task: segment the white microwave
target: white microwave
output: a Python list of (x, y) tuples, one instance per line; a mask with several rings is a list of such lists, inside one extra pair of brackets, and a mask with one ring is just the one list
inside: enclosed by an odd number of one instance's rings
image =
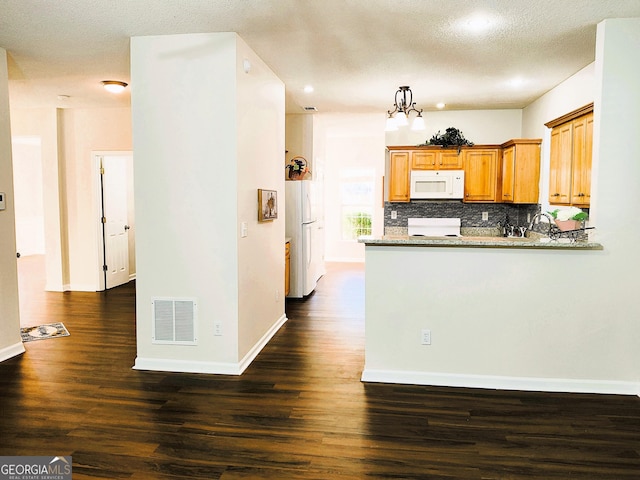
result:
[(464, 170), (412, 170), (410, 176), (410, 199), (462, 199), (464, 194)]

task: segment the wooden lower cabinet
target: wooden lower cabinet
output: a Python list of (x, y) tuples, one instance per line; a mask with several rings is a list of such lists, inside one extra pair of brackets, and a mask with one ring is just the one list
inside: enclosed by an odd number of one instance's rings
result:
[(290, 242), (285, 242), (285, 276), (284, 291), (284, 295), (287, 296), (290, 291)]
[(500, 158), (500, 149), (468, 149), (464, 150), (464, 165), (465, 177), (464, 202), (497, 202), (498, 180), (498, 166)]

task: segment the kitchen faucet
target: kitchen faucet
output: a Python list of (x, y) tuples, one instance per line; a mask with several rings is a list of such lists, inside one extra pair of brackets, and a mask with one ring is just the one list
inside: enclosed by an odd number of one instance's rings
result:
[(537, 212), (532, 218), (527, 230), (529, 231), (533, 231), (533, 225), (534, 225), (537, 218), (546, 218), (548, 223), (548, 227), (547, 236), (550, 237), (553, 221), (550, 215), (546, 213), (542, 212)]

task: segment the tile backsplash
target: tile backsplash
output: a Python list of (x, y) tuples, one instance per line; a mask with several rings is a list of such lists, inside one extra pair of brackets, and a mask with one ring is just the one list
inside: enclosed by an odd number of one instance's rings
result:
[[(508, 216), (511, 225), (528, 226), (528, 218), (533, 217), (541, 208), (539, 204), (530, 204), (518, 205), (497, 203), (493, 204), (488, 203), (484, 204), (466, 203), (459, 201), (412, 201), (408, 203), (384, 202), (384, 219), (385, 233), (389, 227), (398, 227), (407, 228), (407, 218), (419, 218), (423, 217), (436, 218), (461, 218), (461, 228), (469, 227), (480, 228), (496, 228), (499, 221), (503, 225)], [(483, 211), (488, 213), (488, 220), (482, 220)], [(397, 218), (390, 218), (395, 210)]]

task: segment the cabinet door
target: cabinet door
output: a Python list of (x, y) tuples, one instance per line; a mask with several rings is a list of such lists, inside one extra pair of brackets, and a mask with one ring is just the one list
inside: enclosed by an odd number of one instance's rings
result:
[[(513, 155), (512, 188), (511, 197), (513, 203), (525, 203), (529, 204), (538, 203), (539, 199), (540, 167), (540, 143), (520, 143), (513, 146)], [(504, 180), (505, 171), (503, 167), (503, 190), (505, 187)], [(506, 154), (509, 149), (504, 149)]]
[(436, 161), (437, 151), (416, 151), (411, 153), (411, 169), (416, 170), (430, 170), (436, 168)]
[(497, 169), (499, 154), (499, 150), (495, 149), (479, 150), (466, 150), (464, 154), (465, 188), (464, 202), (495, 202), (497, 195)]
[(552, 129), (550, 148), (550, 169), (549, 192), (549, 204), (568, 205), (570, 202), (571, 180), (572, 146), (573, 133), (572, 122), (561, 125)]
[(457, 169), (463, 169), (463, 158), (462, 153), (458, 154), (457, 150), (450, 151), (442, 151), (438, 152), (437, 167), (439, 169), (445, 170), (450, 169), (456, 170)]
[(592, 150), (593, 126), (593, 114), (590, 114), (577, 119), (573, 122), (573, 157), (571, 183), (571, 203), (575, 205), (584, 206), (589, 206), (590, 202), (591, 176)]
[(514, 175), (515, 171), (515, 158), (516, 147), (512, 146), (503, 150), (502, 169), (502, 201), (507, 203), (514, 202), (514, 189), (515, 179)]
[(409, 183), (409, 176), (410, 156), (408, 151), (398, 151), (390, 153), (389, 186), (389, 195), (388, 200), (391, 202), (408, 202), (410, 194)]

